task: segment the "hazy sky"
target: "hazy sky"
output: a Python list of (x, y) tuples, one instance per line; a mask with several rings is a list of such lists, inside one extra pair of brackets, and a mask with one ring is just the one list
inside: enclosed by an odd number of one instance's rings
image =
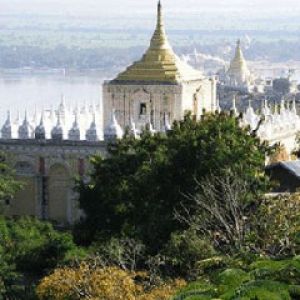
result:
[[(169, 30), (176, 29), (234, 29), (239, 29), (250, 30), (254, 29), (281, 30), (300, 30), (300, 0), (162, 0), (167, 27)], [(59, 16), (60, 21), (70, 25), (81, 21), (82, 26), (89, 27), (89, 20), (98, 26), (98, 28), (119, 29), (152, 29), (155, 20), (157, 0), (0, 0), (0, 16), (12, 15), (25, 16), (27, 21), (27, 16)], [(9, 25), (5, 18), (1, 26)], [(43, 19), (38, 17), (37, 25)], [(80, 20), (84, 17), (84, 21)]]
[[(50, 14), (58, 13), (73, 14), (77, 15), (96, 14), (105, 11), (109, 12), (113, 11), (131, 14), (130, 13), (132, 10), (141, 11), (153, 9), (158, 1), (154, 0), (72, 0), (0, 0), (0, 13), (14, 13), (16, 12)], [(166, 10), (171, 11), (190, 11), (190, 12), (209, 9), (216, 10), (243, 10), (247, 11), (249, 9), (259, 11), (262, 9), (277, 12), (282, 10), (294, 12), (300, 9), (300, 4), (299, 0), (163, 0), (162, 2)]]

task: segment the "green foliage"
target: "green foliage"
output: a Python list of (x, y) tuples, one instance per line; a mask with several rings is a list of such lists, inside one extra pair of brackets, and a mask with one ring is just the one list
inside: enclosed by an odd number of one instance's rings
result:
[(249, 246), (255, 249), (260, 249), (260, 252), (265, 255), (269, 255), (273, 257), (279, 257), (293, 256), (299, 253), (300, 249), (299, 237), (300, 227), (300, 193), (296, 193), (291, 195), (280, 195), (276, 197), (267, 197), (261, 201), (256, 211), (251, 216), (248, 222), (252, 227), (252, 231), (248, 238), (249, 238)]
[(168, 265), (174, 268), (173, 272), (178, 276), (182, 276), (185, 278), (196, 278), (199, 274), (197, 264), (198, 262), (216, 255), (216, 251), (210, 243), (209, 239), (208, 239), (203, 236), (199, 236), (195, 230), (186, 230), (188, 231), (178, 232), (172, 233), (170, 240), (165, 247), (163, 252), (166, 257)]
[(8, 165), (6, 161), (6, 157), (1, 153), (0, 154), (0, 209), (2, 209), (5, 200), (8, 199), (12, 198), (17, 191), (21, 188), (21, 183), (16, 181), (13, 177), (14, 172), (13, 171)]
[(254, 281), (250, 281), (239, 288), (235, 291), (236, 296), (232, 297), (231, 300), (236, 300), (241, 298), (246, 300), (247, 299), (252, 300), (250, 299), (266, 300), (270, 299), (279, 300), (290, 300), (291, 298), (288, 291), (288, 286), (279, 282), (274, 281), (260, 280), (256, 280)]
[(58, 263), (64, 259), (67, 252), (74, 250), (76, 246), (73, 243), (71, 235), (66, 233), (60, 233), (54, 230), (51, 224), (31, 218), (22, 218), (16, 221), (8, 220), (2, 218), (0, 231), (2, 238), (2, 246), (10, 257), (10, 260), (16, 264), (16, 269), (20, 271), (29, 271), (36, 273), (37, 271), (44, 272), (55, 267)]
[(275, 261), (269, 260), (261, 260), (257, 261), (250, 265), (251, 271), (254, 277), (258, 279), (269, 280), (274, 280), (290, 284), (296, 285), (300, 285), (300, 257), (296, 257), (292, 259)]
[(299, 258), (295, 257), (290, 259), (278, 261), (270, 260), (259, 260), (253, 263), (244, 270), (228, 268), (224, 270), (216, 270), (210, 273), (205, 273), (210, 277), (200, 279), (196, 282), (189, 285), (180, 291), (180, 293), (173, 300), (207, 299), (242, 300), (267, 300), (271, 299), (286, 300), (296, 299), (300, 295), (299, 274), (300, 269)]
[(31, 286), (35, 282), (48, 271), (53, 269), (61, 263), (72, 260), (80, 254), (82, 255), (81, 251), (77, 249), (70, 234), (66, 233), (61, 233), (57, 231), (48, 223), (39, 221), (32, 218), (22, 218), (17, 220), (7, 219), (0, 217), (0, 280), (3, 292), (6, 297), (14, 299), (29, 299), (29, 295), (26, 291), (30, 290)]
[[(174, 218), (174, 210), (181, 211), (182, 205), (191, 206), (190, 202), (184, 195), (197, 193), (196, 177), (199, 182), (208, 174), (223, 175), (225, 169), (229, 168), (244, 178), (251, 178), (251, 192), (256, 195), (265, 189), (264, 165), (265, 155), (269, 150), (268, 146), (262, 143), (245, 129), (241, 128), (234, 117), (222, 114), (218, 115), (206, 115), (201, 122), (194, 121), (190, 116), (186, 116), (185, 120), (174, 124), (174, 129), (166, 135), (156, 133), (153, 137), (149, 132), (145, 132), (138, 141), (128, 136), (110, 147), (108, 158), (95, 157), (92, 162), (94, 166), (94, 171), (91, 175), (91, 181), (87, 184), (82, 181), (79, 185), (81, 207), (85, 212), (87, 217), (85, 223), (80, 226), (82, 235), (91, 240), (99, 235), (103, 237), (123, 234), (139, 239), (154, 252), (158, 251), (169, 239), (172, 232), (186, 228)], [(89, 234), (85, 234), (87, 228)]]

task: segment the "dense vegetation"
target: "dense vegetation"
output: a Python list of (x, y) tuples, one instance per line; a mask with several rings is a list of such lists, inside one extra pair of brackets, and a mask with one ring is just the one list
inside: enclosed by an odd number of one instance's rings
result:
[(150, 132), (146, 132), (137, 140), (129, 136), (109, 148), (109, 158), (105, 159), (97, 156), (93, 161), (95, 170), (88, 185), (83, 183), (80, 187), (80, 204), (87, 216), (81, 228), (86, 227), (90, 242), (97, 236), (101, 236), (105, 239), (114, 236), (129, 236), (143, 242), (153, 252), (157, 251), (169, 240), (171, 232), (185, 228), (180, 222), (174, 218), (174, 211), (180, 212), (184, 206), (191, 208), (191, 202), (186, 195), (195, 195), (199, 189), (197, 182), (204, 180), (209, 174), (220, 177), (225, 176), (230, 172), (249, 182), (249, 195), (256, 195), (266, 190), (267, 182), (263, 176), (265, 155), (271, 150), (256, 138), (248, 134), (247, 130), (241, 128), (235, 118), (221, 114), (216, 116), (207, 115), (201, 122), (194, 121), (190, 116), (186, 116), (185, 120), (174, 124), (174, 129), (166, 134), (157, 134), (152, 136)]
[(61, 263), (66, 263), (76, 257), (80, 258), (84, 253), (73, 243), (71, 234), (65, 233), (61, 233), (53, 229), (52, 225), (29, 218), (22, 218), (18, 220), (6, 219), (2, 217), (0, 220), (0, 288), (2, 299), (34, 299), (35, 294), (34, 289), (35, 283)]
[(139, 139), (134, 139), (128, 131), (125, 138), (110, 145), (108, 158), (94, 157), (92, 161), (94, 168), (89, 181), (79, 181), (80, 204), (87, 217), (73, 229), (73, 237), (68, 233), (57, 232), (49, 224), (26, 218), (18, 220), (1, 219), (0, 226), (1, 265), (0, 274), (4, 299), (38, 299), (113, 299), (165, 300), (169, 299), (184, 300), (222, 299), (235, 300), (299, 299), (300, 273), (299, 253), (300, 247), (300, 195), (265, 196), (272, 186), (264, 172), (265, 156), (273, 153), (273, 149), (260, 141), (250, 129), (239, 127), (239, 118), (223, 114), (205, 115), (200, 122), (187, 115), (183, 121), (174, 123), (173, 129), (165, 134), (145, 131)]

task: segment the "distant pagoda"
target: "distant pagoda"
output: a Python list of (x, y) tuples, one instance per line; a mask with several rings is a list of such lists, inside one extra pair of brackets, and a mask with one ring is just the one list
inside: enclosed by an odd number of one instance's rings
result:
[(241, 48), (241, 43), (239, 39), (236, 46), (235, 55), (230, 64), (230, 66), (226, 74), (226, 84), (232, 87), (233, 87), (246, 91), (250, 91), (251, 87), (252, 85), (253, 87), (253, 77), (248, 67)]

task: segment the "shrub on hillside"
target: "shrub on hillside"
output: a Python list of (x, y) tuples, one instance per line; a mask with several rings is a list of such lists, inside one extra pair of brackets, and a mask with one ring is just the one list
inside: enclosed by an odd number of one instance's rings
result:
[(83, 262), (78, 266), (72, 268), (68, 267), (57, 269), (51, 274), (43, 279), (37, 288), (37, 294), (40, 300), (49, 299), (55, 300), (68, 299), (73, 300), (80, 299), (123, 300), (167, 300), (175, 294), (176, 289), (184, 285), (184, 281), (174, 281), (168, 284), (164, 284), (160, 286), (150, 286), (146, 284), (147, 280), (147, 273), (137, 273), (124, 270), (117, 267), (103, 267), (93, 263)]

